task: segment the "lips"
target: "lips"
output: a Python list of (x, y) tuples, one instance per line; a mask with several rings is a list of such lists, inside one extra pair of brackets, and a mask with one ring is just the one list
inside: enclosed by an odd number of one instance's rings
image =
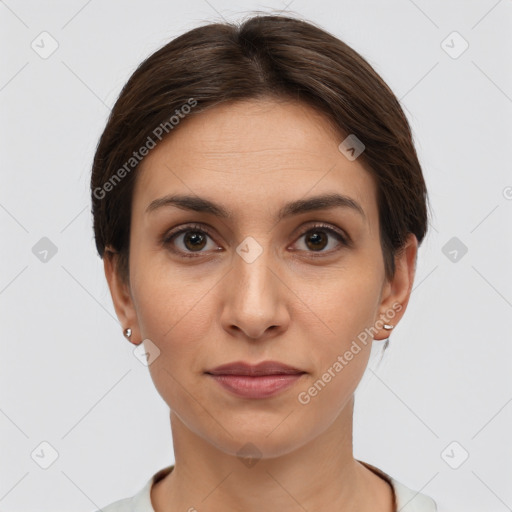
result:
[(277, 361), (265, 361), (254, 365), (241, 361), (228, 363), (206, 371), (205, 373), (213, 375), (228, 375), (251, 376), (278, 375), (294, 375), (306, 373), (304, 371)]
[(241, 361), (221, 365), (205, 372), (213, 380), (232, 395), (246, 399), (269, 399), (283, 392), (288, 389), (301, 379), (306, 372), (294, 367), (275, 361), (265, 361), (255, 365)]

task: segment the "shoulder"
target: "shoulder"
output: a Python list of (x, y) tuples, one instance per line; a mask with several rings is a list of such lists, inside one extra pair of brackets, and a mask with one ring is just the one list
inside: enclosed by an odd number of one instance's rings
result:
[(102, 509), (95, 512), (133, 512), (133, 500), (130, 496), (130, 498), (125, 498), (112, 503), (110, 505), (100, 508)]
[(174, 465), (163, 468), (155, 473), (136, 494), (130, 497), (118, 500), (94, 512), (155, 512), (151, 500), (151, 489), (154, 484), (166, 476), (174, 467)]
[(404, 512), (437, 512), (437, 506), (435, 502), (431, 497), (411, 489), (391, 477), (391, 482), (394, 490), (397, 504), (397, 510)]
[(431, 497), (411, 489), (395, 479), (379, 468), (366, 462), (359, 460), (359, 462), (388, 482), (393, 490), (396, 510), (400, 512), (438, 512), (437, 504)]

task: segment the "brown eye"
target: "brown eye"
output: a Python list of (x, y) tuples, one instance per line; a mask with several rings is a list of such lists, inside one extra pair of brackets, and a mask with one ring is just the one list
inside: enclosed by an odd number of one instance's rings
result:
[[(208, 239), (213, 240), (207, 228), (200, 225), (189, 225), (165, 235), (161, 243), (173, 252), (185, 257), (199, 257), (207, 252)], [(313, 226), (302, 232), (299, 238), (305, 237), (305, 249), (299, 249), (315, 256), (319, 256), (328, 255), (335, 252), (341, 248), (350, 246), (350, 239), (337, 230), (329, 226), (323, 225)], [(330, 250), (325, 250), (329, 245), (332, 239), (338, 241), (338, 246)], [(220, 249), (213, 244), (213, 250)]]
[(328, 242), (328, 236), (325, 235), (325, 232), (319, 231), (311, 231), (309, 236), (306, 239), (306, 243), (308, 247), (313, 250), (320, 250), (324, 248)]
[(202, 232), (194, 231), (186, 231), (183, 240), (183, 242), (186, 248), (195, 251), (196, 249), (200, 250), (200, 249), (204, 248), (206, 237)]
[(309, 228), (300, 235), (300, 238), (305, 237), (306, 252), (329, 253), (337, 251), (336, 247), (332, 250), (324, 250), (329, 244), (330, 237), (336, 239), (341, 247), (349, 246), (349, 242), (346, 237), (336, 230), (328, 226), (322, 225), (318, 225)]
[[(204, 227), (197, 225), (193, 225), (191, 226), (186, 226), (165, 236), (162, 243), (172, 251), (186, 257), (195, 257), (195, 252), (199, 257), (204, 251), (203, 250), (207, 245), (208, 238), (211, 238), (210, 234)], [(180, 247), (176, 248), (177, 242)]]

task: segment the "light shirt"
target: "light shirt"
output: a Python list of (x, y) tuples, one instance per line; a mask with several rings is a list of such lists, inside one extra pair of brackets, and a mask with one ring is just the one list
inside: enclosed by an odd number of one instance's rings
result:
[[(359, 461), (359, 462), (388, 482), (391, 486), (394, 492), (395, 504), (395, 510), (401, 512), (437, 512), (437, 506), (434, 500), (428, 496), (414, 491), (404, 485), (388, 475), (381, 470), (365, 462)], [(172, 471), (173, 465), (160, 470), (151, 477), (140, 491), (133, 496), (116, 501), (96, 512), (155, 512), (152, 504), (150, 495), (153, 484), (162, 479)]]

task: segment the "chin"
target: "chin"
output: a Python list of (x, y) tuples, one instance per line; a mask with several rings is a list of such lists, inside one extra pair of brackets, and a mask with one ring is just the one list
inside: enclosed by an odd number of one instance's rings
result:
[(233, 435), (231, 437), (223, 428), (221, 437), (212, 438), (211, 433), (204, 438), (210, 441), (216, 448), (228, 454), (240, 458), (257, 459), (271, 459), (286, 455), (303, 446), (309, 440), (305, 436), (304, 425), (287, 425), (288, 429), (283, 427), (284, 423), (274, 422), (271, 428), (264, 427), (264, 424), (259, 423), (259, 429), (255, 429), (254, 425), (251, 425), (246, 428), (237, 428), (231, 425), (226, 425), (226, 430)]

